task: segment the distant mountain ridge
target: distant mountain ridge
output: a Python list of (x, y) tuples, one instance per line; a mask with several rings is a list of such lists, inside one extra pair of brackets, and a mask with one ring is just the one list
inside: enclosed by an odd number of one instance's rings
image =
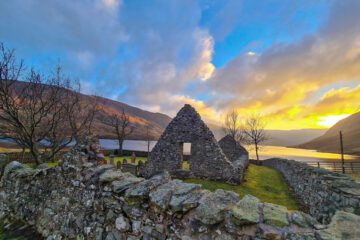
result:
[(357, 113), (353, 114), (337, 123), (327, 131), (321, 136), (312, 140), (299, 145), (297, 147), (308, 149), (314, 149), (319, 151), (328, 152), (340, 152), (340, 147), (339, 132), (342, 131), (343, 135), (344, 148), (344, 152), (350, 154), (360, 154), (360, 112)]
[[(320, 136), (326, 132), (326, 129), (300, 129), (298, 130), (265, 130), (266, 133), (269, 139), (264, 143), (265, 145), (278, 146), (291, 146), (300, 144), (313, 139)], [(222, 127), (214, 124), (208, 124), (209, 127), (213, 132), (215, 136), (218, 140), (224, 136), (224, 131), (223, 133)]]

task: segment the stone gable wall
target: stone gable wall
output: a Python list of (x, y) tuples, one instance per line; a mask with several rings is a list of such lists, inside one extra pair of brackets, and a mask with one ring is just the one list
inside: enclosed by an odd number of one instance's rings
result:
[(336, 211), (340, 210), (360, 215), (360, 183), (353, 182), (350, 177), (346, 175), (332, 172), (321, 168), (316, 168), (303, 163), (292, 160), (280, 159), (269, 159), (262, 162), (264, 166), (269, 166), (274, 168), (281, 172), (297, 196), (309, 209), (310, 214), (322, 222), (328, 223)]
[(242, 166), (245, 168), (248, 166), (249, 162), (249, 155), (248, 151), (237, 142), (236, 141), (232, 136), (228, 135), (226, 135), (218, 142), (223, 152), (226, 156), (233, 164)]
[[(221, 149), (213, 134), (203, 121), (194, 108), (189, 105), (185, 105), (178, 113), (176, 117), (171, 121), (150, 154), (142, 175), (147, 178), (165, 170), (169, 172), (172, 176), (180, 178), (185, 177), (192, 177), (205, 178), (215, 180), (219, 180), (234, 184), (239, 184), (243, 177), (244, 168), (241, 166), (235, 166), (229, 161)], [(182, 154), (180, 145), (183, 143), (191, 143), (191, 155), (188, 160), (190, 167), (189, 171), (181, 171), (182, 161)]]

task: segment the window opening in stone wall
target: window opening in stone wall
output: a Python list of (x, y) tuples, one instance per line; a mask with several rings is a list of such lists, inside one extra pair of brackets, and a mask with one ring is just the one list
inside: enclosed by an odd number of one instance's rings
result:
[(180, 143), (179, 145), (180, 149), (181, 159), (181, 169), (187, 171), (189, 171), (189, 161), (191, 154), (191, 143)]

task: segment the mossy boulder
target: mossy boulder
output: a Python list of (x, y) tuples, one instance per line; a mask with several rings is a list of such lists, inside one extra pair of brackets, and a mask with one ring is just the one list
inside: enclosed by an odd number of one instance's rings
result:
[(259, 223), (260, 220), (259, 207), (260, 202), (259, 199), (250, 195), (247, 195), (242, 199), (232, 208), (231, 213), (232, 218), (234, 223), (237, 225), (250, 224)]
[(326, 240), (339, 240), (343, 239), (352, 240), (356, 240), (360, 239), (360, 216), (347, 212), (341, 211), (337, 211), (328, 227), (326, 229), (318, 231), (317, 235), (319, 239)]
[(30, 167), (21, 167), (23, 168), (18, 168), (13, 171), (14, 176), (17, 177), (21, 177), (19, 178), (33, 176), (40, 172), (42, 170), (37, 169), (34, 169)]
[(112, 182), (112, 187), (114, 192), (117, 193), (121, 193), (123, 192), (133, 185), (143, 181), (145, 180), (143, 178), (139, 178), (135, 177), (131, 176), (133, 177), (127, 177), (123, 179), (120, 180), (116, 180)]
[(195, 218), (204, 224), (215, 224), (220, 222), (224, 220), (225, 215), (225, 211), (231, 208), (239, 199), (238, 195), (236, 193), (222, 190), (223, 189), (219, 189), (214, 192), (206, 195), (205, 197), (200, 200), (200, 205), (196, 209)]
[(273, 204), (269, 203), (264, 203), (263, 206), (263, 207), (264, 222), (267, 224), (278, 227), (284, 227), (289, 225), (289, 223), (287, 217), (287, 208), (283, 206)]
[(101, 174), (99, 178), (99, 181), (102, 183), (113, 182), (111, 181), (117, 180), (123, 177), (125, 175), (119, 170), (114, 170), (110, 169)]

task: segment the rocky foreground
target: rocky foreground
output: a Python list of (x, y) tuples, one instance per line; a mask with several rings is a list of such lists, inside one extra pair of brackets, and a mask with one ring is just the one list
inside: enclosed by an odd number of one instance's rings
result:
[(0, 199), (0, 217), (8, 222), (20, 220), (31, 226), (46, 239), (104, 239), (108, 240), (129, 239), (360, 239), (360, 216), (342, 211), (337, 211), (329, 225), (321, 225), (314, 218), (307, 214), (299, 211), (290, 212), (285, 207), (268, 203), (262, 203), (255, 197), (248, 195), (241, 200), (236, 193), (219, 190), (212, 192), (202, 189), (200, 185), (187, 183), (177, 180), (172, 180), (166, 172), (146, 180), (115, 169), (110, 165), (95, 166), (91, 163), (86, 163), (81, 167), (70, 164), (72, 158), (77, 157), (67, 155), (60, 166), (51, 169), (41, 165), (38, 169), (33, 169), (16, 162), (8, 163), (3, 171)]

